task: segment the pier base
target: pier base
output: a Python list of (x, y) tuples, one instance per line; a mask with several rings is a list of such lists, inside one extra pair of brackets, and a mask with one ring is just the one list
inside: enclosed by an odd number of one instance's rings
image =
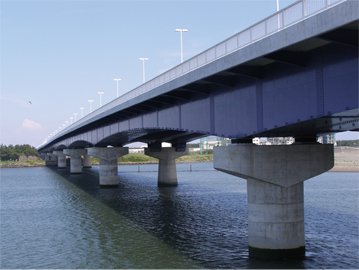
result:
[(62, 152), (64, 151), (53, 151), (53, 154), (57, 156), (57, 165), (58, 169), (65, 169), (66, 167), (66, 155)]
[(100, 159), (99, 174), (99, 183), (101, 187), (109, 187), (118, 186), (119, 182), (118, 171), (118, 166), (117, 162), (118, 158), (127, 154), (128, 154), (128, 147), (109, 147), (105, 148), (97, 147), (92, 148), (87, 148), (88, 155), (96, 157)]
[(250, 257), (266, 259), (291, 258), (299, 258), (304, 257), (305, 253), (303, 182), (308, 179), (327, 171), (334, 166), (334, 153), (332, 145), (310, 144), (277, 145), (271, 146), (259, 146), (251, 144), (237, 144), (224, 147), (218, 147), (214, 149), (214, 165), (215, 169), (247, 179), (248, 207), (248, 231), (249, 253)]
[(145, 148), (145, 155), (147, 155), (159, 159), (158, 178), (158, 187), (169, 186), (178, 186), (177, 178), (176, 165), (175, 159), (187, 154), (187, 151), (178, 151), (173, 147), (168, 147), (166, 148), (162, 148), (158, 151), (153, 150), (149, 148)]
[(93, 167), (91, 165), (91, 160), (89, 155), (85, 154), (84, 153), (82, 161), (83, 163), (83, 168), (89, 168)]
[(51, 153), (46, 153), (44, 157), (45, 161), (45, 165), (48, 166), (57, 166), (57, 156)]
[(86, 154), (86, 150), (84, 149), (64, 149), (63, 152), (65, 154), (69, 156), (70, 156), (70, 173), (73, 174), (78, 174), (82, 173), (82, 160), (81, 156), (85, 155)]
[(250, 256), (268, 259), (285, 257), (289, 258), (298, 257), (304, 257), (305, 253), (304, 212), (303, 181), (291, 187), (283, 187), (253, 179), (247, 178), (248, 212), (248, 231)]

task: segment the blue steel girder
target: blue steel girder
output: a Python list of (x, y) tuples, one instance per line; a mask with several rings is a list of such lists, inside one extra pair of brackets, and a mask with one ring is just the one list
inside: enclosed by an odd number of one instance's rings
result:
[(177, 87), (163, 95), (155, 96), (95, 121), (53, 141), (49, 148), (61, 145), (74, 146), (78, 140), (96, 146), (112, 145), (116, 146), (136, 141), (143, 141), (151, 144), (164, 141), (180, 144), (201, 136), (214, 135), (235, 139), (244, 139), (259, 136), (275, 137), (280, 136), (306, 137), (310, 138), (322, 133), (349, 130), (358, 130), (359, 108), (358, 79), (358, 23), (357, 21), (318, 36), (297, 43), (241, 64), (199, 80)]

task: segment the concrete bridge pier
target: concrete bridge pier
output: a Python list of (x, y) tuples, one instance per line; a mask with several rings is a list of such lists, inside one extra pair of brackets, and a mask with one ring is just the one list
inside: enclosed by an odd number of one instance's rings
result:
[(175, 160), (180, 157), (187, 154), (187, 151), (185, 150), (176, 151), (176, 148), (172, 147), (164, 147), (166, 148), (155, 149), (145, 148), (145, 155), (147, 155), (159, 159), (158, 178), (158, 187), (169, 186), (177, 186), (177, 179), (176, 164)]
[(214, 149), (214, 165), (215, 169), (247, 179), (248, 211), (248, 231), (249, 253), (250, 257), (266, 259), (291, 258), (300, 258), (305, 256), (304, 211), (303, 181), (327, 171), (334, 166), (334, 156), (333, 145), (309, 144), (298, 144), (288, 145), (259, 146), (252, 144), (237, 144), (224, 147), (218, 147)]
[(73, 174), (78, 174), (82, 173), (82, 160), (81, 156), (82, 156), (87, 153), (85, 149), (64, 149), (63, 152), (65, 154), (69, 156), (70, 156), (70, 173)]
[(119, 182), (118, 173), (118, 164), (117, 162), (118, 158), (127, 154), (128, 154), (128, 147), (108, 147), (104, 148), (99, 147), (87, 148), (87, 155), (96, 157), (100, 159), (99, 174), (99, 183), (101, 187), (107, 187), (118, 186)]
[(44, 157), (45, 161), (45, 165), (48, 166), (57, 166), (57, 156), (52, 153), (46, 153), (46, 155)]
[(83, 168), (90, 168), (92, 167), (91, 164), (90, 156), (86, 154), (84, 154), (83, 157), (82, 161), (83, 163)]
[(53, 151), (53, 154), (57, 156), (57, 165), (58, 169), (65, 169), (66, 167), (66, 155), (62, 152), (64, 151)]

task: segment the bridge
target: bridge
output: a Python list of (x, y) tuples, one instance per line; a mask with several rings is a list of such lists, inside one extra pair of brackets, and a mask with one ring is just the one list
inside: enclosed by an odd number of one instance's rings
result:
[[(232, 139), (232, 145), (216, 148), (214, 152), (214, 167), (221, 171), (245, 178), (247, 182), (249, 223), (249, 249), (251, 257), (303, 257), (305, 253), (303, 187), (303, 181), (329, 170), (334, 164), (333, 145), (317, 144), (317, 136), (324, 133), (347, 131), (359, 131), (358, 52), (358, 34), (359, 2), (354, 0), (300, 0), (295, 3), (188, 60), (94, 111), (59, 132), (38, 148), (49, 165), (57, 165), (59, 169), (66, 168), (66, 157), (70, 157), (70, 173), (81, 173), (83, 167), (91, 166), (88, 156), (94, 156), (100, 158), (99, 181), (100, 186), (112, 186), (119, 184), (117, 158), (128, 153), (128, 149), (125, 145), (132, 142), (143, 142), (148, 144), (145, 154), (159, 159), (158, 186), (176, 186), (177, 182), (175, 159), (186, 153), (186, 142), (208, 135), (215, 135)], [(251, 143), (254, 137), (280, 137), (293, 136), (296, 143), (289, 145), (258, 146)], [(162, 149), (161, 142), (171, 143), (172, 147)]]

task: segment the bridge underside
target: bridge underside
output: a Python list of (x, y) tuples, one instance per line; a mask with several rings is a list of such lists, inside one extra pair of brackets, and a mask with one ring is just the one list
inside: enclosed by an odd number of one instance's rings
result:
[(332, 133), (336, 133), (346, 131), (359, 131), (359, 109), (354, 109), (319, 118), (301, 122), (283, 127), (264, 132), (257, 134), (257, 137), (286, 137), (293, 136), (299, 138), (310, 138), (314, 137), (318, 134)]
[[(234, 139), (247, 139), (255, 137), (274, 137), (291, 136), (299, 138), (313, 138), (322, 133), (359, 130), (358, 59), (358, 21), (357, 21), (320, 35), (278, 50), (212, 75), (178, 87), (173, 87), (171, 91), (159, 94), (103, 117), (54, 140), (52, 144), (41, 150), (52, 150), (64, 145), (79, 149), (84, 145), (103, 146), (109, 145), (118, 146), (137, 141), (149, 143), (168, 142), (179, 145), (203, 136), (214, 135)], [(194, 74), (189, 73), (169, 83), (185, 81)], [(205, 65), (202, 69), (194, 72), (205, 72), (207, 67)], [(256, 49), (254, 44), (252, 50)], [(241, 51), (235, 53), (240, 55)]]
[(203, 134), (186, 132), (184, 131), (169, 130), (151, 129), (137, 129), (139, 130), (134, 130), (120, 133), (110, 136), (104, 139), (96, 145), (100, 147), (104, 147), (109, 145), (114, 146), (122, 146), (129, 143), (134, 142), (143, 142), (149, 144), (154, 144), (158, 142), (166, 142), (170, 143), (175, 146), (180, 145), (187, 142), (204, 136)]

